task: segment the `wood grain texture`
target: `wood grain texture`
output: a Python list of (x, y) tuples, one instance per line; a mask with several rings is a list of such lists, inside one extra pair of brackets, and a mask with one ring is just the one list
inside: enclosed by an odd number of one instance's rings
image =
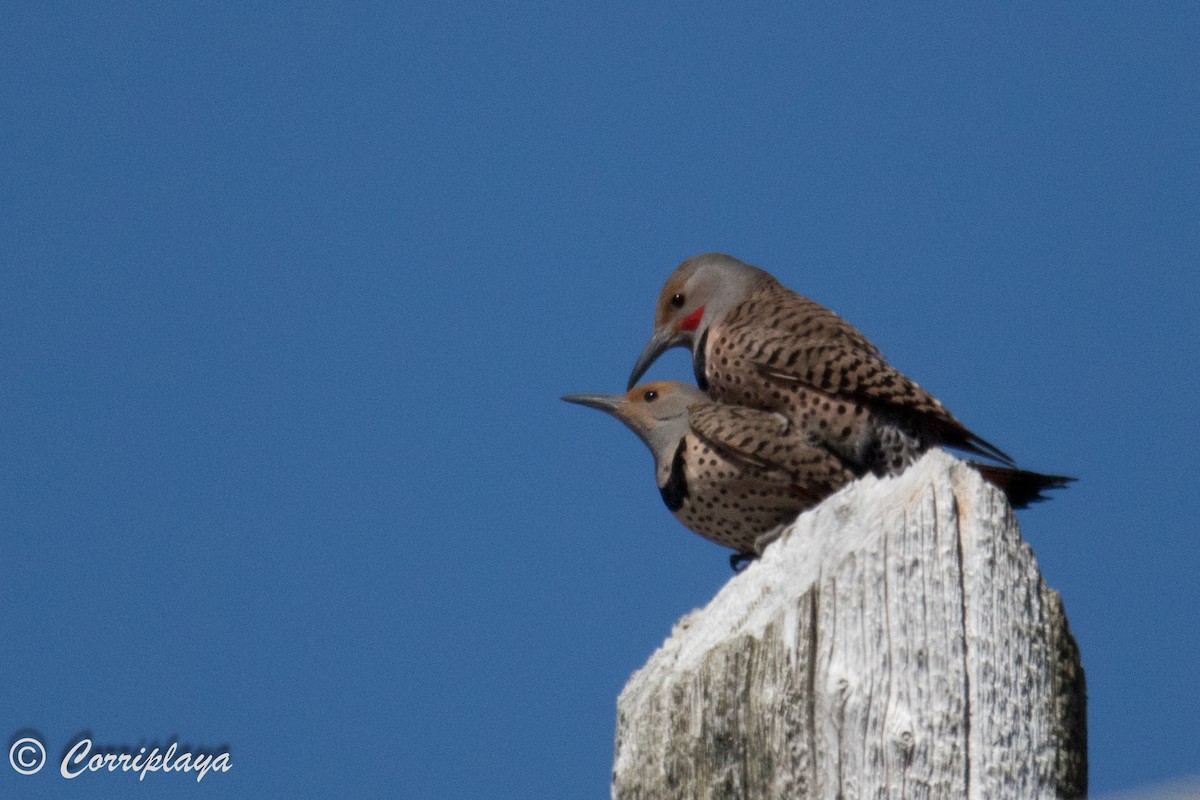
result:
[(898, 478), (862, 479), (806, 514), (759, 560), (729, 582), (707, 607), (680, 619), (668, 640), (630, 680), (619, 698), (612, 795), (620, 800), (639, 798), (1061, 798), (1086, 796), (1086, 704), (1083, 674), (1058, 594), (1047, 588), (1003, 495), (962, 462), (935, 450)]

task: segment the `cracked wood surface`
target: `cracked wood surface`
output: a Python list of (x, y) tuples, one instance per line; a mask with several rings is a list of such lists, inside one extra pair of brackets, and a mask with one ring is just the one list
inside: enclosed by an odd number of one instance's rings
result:
[(935, 450), (898, 478), (860, 480), (805, 515), (755, 563), (730, 581), (707, 606), (680, 619), (670, 637), (630, 679), (619, 699), (612, 795), (620, 800), (675, 798), (1065, 798), (1086, 796), (1085, 686), (1078, 653), (1057, 593), (1047, 588), (1003, 496), (966, 464)]

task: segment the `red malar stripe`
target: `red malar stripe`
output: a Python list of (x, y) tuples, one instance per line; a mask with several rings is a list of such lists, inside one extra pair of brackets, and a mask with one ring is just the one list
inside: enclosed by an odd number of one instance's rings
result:
[(697, 309), (677, 325), (677, 329), (681, 331), (693, 331), (697, 329), (705, 308), (703, 306)]

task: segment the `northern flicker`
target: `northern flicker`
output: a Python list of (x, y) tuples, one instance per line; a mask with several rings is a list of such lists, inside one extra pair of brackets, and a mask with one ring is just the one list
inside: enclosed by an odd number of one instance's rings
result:
[[(1014, 466), (1009, 456), (965, 427), (935, 398), (885, 361), (881, 353), (863, 334), (832, 311), (784, 287), (768, 273), (725, 254), (709, 253), (686, 259), (666, 280), (655, 310), (655, 331), (637, 360), (628, 383), (632, 386), (664, 351), (677, 346), (690, 347), (697, 384), (714, 401), (779, 412), (854, 471), (882, 475), (899, 473), (931, 446), (946, 445)], [(1072, 479), (993, 467), (992, 481), (1024, 501), (1041, 500), (1040, 489), (1063, 487)], [(1021, 489), (1012, 485), (1014, 475), (1020, 475)]]
[[(654, 456), (657, 487), (666, 506), (682, 524), (710, 541), (735, 550), (731, 565), (755, 558), (795, 518), (862, 474), (849, 466), (780, 413), (716, 403), (691, 385), (661, 380), (635, 387), (625, 394), (566, 395), (562, 400), (599, 409), (619, 419), (643, 440)], [(1010, 468), (972, 463), (990, 481), (1006, 492), (1012, 505), (1019, 508), (1039, 498), (1047, 476)]]
[(731, 565), (756, 557), (800, 512), (816, 504), (856, 477), (833, 453), (814, 445), (781, 414), (715, 403), (697, 388), (677, 382), (663, 381), (637, 386), (625, 394), (566, 395), (562, 400), (598, 409), (615, 416), (642, 439), (654, 456), (656, 481), (665, 505), (682, 524), (707, 539), (735, 550)]

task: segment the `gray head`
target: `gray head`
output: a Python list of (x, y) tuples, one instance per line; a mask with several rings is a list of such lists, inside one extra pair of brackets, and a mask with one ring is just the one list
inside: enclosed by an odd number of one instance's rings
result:
[(632, 371), (628, 384), (631, 388), (662, 353), (674, 347), (685, 346), (693, 349), (710, 325), (747, 297), (756, 286), (771, 277), (765, 272), (722, 253), (707, 253), (684, 260), (668, 278), (660, 294), (655, 311), (654, 332), (641, 353)]
[(655, 456), (656, 464), (671, 459), (681, 439), (689, 429), (688, 406), (700, 402), (708, 402), (706, 395), (695, 387), (675, 381), (656, 381), (635, 387), (626, 393), (609, 395), (599, 394), (563, 396), (563, 400), (601, 410), (619, 419), (643, 440)]

